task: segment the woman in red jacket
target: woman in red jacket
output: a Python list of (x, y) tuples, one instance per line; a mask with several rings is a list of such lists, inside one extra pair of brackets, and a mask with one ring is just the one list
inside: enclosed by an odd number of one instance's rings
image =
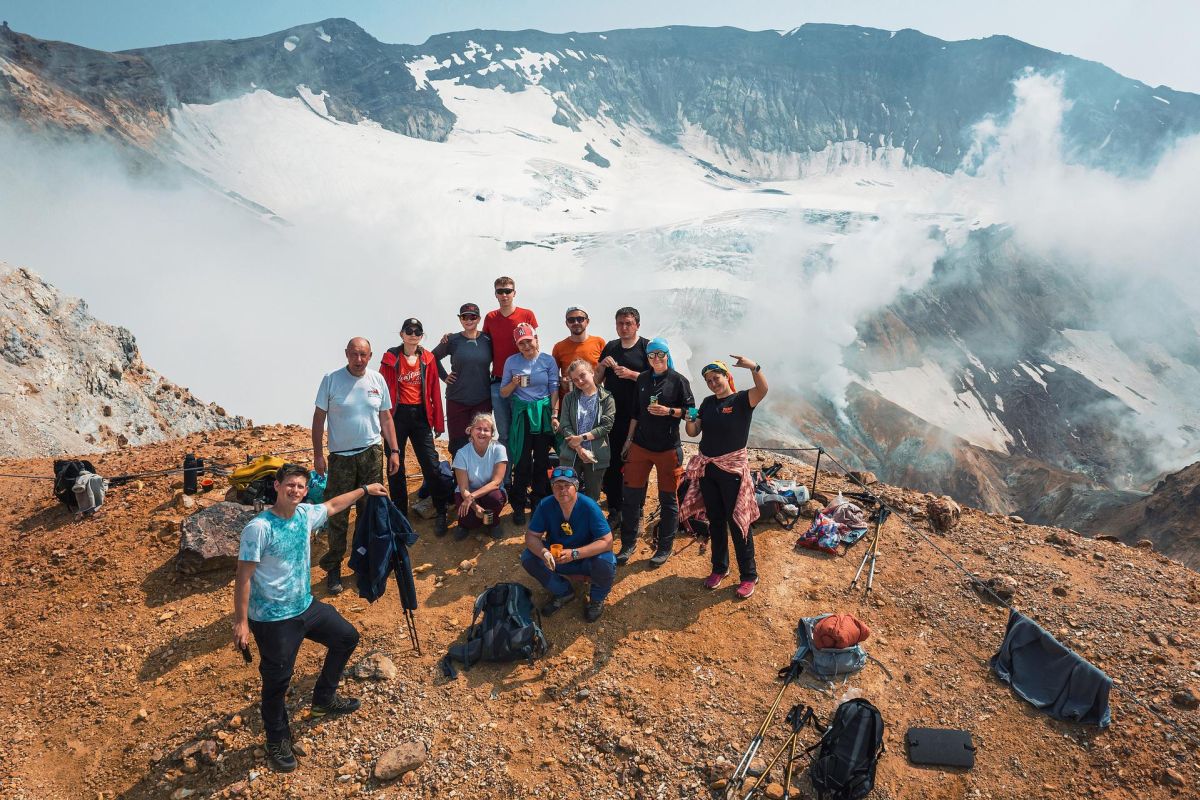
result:
[(447, 531), (447, 508), (449, 496), (439, 470), (439, 460), (433, 439), (445, 430), (438, 366), (433, 353), (420, 345), (424, 333), (422, 324), (418, 319), (410, 318), (403, 323), (401, 333), (403, 345), (386, 350), (379, 369), (389, 388), (393, 407), (393, 417), (400, 456), (400, 469), (389, 477), (389, 492), (394, 503), (406, 516), (409, 510), (404, 451), (406, 441), (410, 441), (433, 500), (436, 513), (435, 534), (442, 537)]

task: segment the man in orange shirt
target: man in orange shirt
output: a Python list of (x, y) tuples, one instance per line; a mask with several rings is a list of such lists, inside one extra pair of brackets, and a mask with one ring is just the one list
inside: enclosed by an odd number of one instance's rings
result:
[(565, 321), (570, 335), (553, 346), (552, 355), (560, 369), (560, 394), (565, 395), (572, 387), (567, 375), (567, 368), (577, 359), (585, 359), (595, 370), (606, 341), (602, 337), (586, 335), (590, 320), (586, 310), (577, 306), (572, 306), (566, 310)]

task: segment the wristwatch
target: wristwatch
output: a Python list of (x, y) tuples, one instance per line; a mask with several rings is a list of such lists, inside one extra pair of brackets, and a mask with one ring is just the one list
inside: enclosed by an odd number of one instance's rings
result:
[(752, 372), (757, 373), (761, 371), (762, 366), (760, 363), (756, 363), (755, 367), (753, 368)]
[(578, 549), (572, 549), (571, 552), (572, 561), (577, 561), (579, 558), (579, 553)]

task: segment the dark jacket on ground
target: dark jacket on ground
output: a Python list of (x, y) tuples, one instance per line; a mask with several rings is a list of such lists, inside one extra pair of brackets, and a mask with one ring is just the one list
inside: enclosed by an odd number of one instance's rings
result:
[(1036, 623), (1014, 610), (1010, 615), (1004, 640), (990, 664), (999, 679), (1010, 684), (1017, 694), (1038, 708), (1058, 719), (1107, 727), (1111, 720), (1108, 698), (1113, 681), (1106, 674), (1060, 643)]

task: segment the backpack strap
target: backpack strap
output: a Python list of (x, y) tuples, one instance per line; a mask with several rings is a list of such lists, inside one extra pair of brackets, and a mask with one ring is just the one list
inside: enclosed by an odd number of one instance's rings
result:
[[(474, 608), (474, 612), (471, 624), (467, 629), (466, 640), (468, 643), (474, 638), (484, 602), (488, 592), (486, 591), (478, 596)], [(464, 648), (464, 669), (469, 669), (471, 665), (470, 658), (470, 647)]]

